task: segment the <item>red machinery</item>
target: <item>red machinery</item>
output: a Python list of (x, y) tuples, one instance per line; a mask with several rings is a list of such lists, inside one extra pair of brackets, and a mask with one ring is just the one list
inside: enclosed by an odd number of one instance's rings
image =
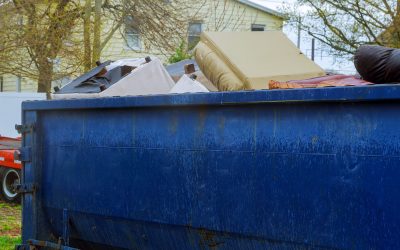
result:
[(15, 151), (19, 149), (21, 145), (21, 140), (12, 138), (4, 137), (0, 137), (0, 193), (1, 197), (7, 201), (11, 202), (15, 202), (19, 201), (19, 196), (14, 187), (15, 184), (19, 184), (21, 176), (21, 162), (15, 159), (14, 156)]

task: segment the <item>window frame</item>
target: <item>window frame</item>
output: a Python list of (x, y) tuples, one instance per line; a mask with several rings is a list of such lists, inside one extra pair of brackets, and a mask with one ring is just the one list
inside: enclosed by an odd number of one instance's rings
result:
[[(188, 22), (188, 32), (187, 43), (189, 47), (194, 47), (200, 40), (201, 32), (202, 34), (204, 25), (203, 21), (195, 20)], [(199, 25), (200, 27), (200, 32), (190, 32), (192, 31), (191, 27), (195, 25)], [(196, 42), (194, 41), (197, 40)]]
[(261, 32), (265, 31), (266, 25), (264, 24), (260, 24), (254, 23), (252, 24), (251, 25), (251, 31), (254, 32)]
[[(125, 44), (127, 49), (132, 50), (142, 50), (142, 42), (140, 32), (138, 28), (137, 29), (137, 24), (135, 23), (134, 18), (129, 16), (125, 20), (124, 24), (124, 28)], [(133, 39), (137, 39), (136, 40), (135, 44), (132, 43)]]

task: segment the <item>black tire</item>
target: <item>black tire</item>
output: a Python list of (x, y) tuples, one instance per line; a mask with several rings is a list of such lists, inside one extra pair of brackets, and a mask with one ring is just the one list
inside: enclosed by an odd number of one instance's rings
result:
[(20, 171), (16, 169), (6, 168), (0, 168), (0, 192), (2, 199), (6, 201), (6, 202), (19, 203), (21, 202), (21, 198), (20, 194), (17, 193), (14, 188), (13, 185), (17, 183), (19, 184), (21, 180), (21, 173)]

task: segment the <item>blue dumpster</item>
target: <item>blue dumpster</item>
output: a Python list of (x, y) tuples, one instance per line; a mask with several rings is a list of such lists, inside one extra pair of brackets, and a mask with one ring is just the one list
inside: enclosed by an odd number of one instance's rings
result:
[(18, 188), (23, 195), (23, 242), (19, 249), (28, 249), (32, 246), (54, 249), (400, 249), (400, 85), (379, 85), (359, 87), (260, 91), (114, 98), (27, 102), (23, 104), (23, 145), (20, 158), (23, 163), (23, 182)]

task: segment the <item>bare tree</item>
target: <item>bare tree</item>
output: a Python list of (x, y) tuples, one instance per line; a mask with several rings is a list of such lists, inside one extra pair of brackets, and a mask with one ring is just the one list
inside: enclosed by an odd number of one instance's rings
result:
[[(360, 45), (367, 44), (374, 44), (393, 47), (400, 47), (400, 17), (399, 12), (400, 0), (343, 0), (339, 1), (335, 0), (298, 0), (300, 7), (296, 6), (296, 11), (288, 11), (292, 18), (292, 22), (296, 23), (313, 37), (332, 48), (334, 53), (340, 55), (353, 54)], [(303, 12), (298, 12), (299, 9), (303, 9)], [(302, 15), (302, 18), (297, 18)]]
[[(72, 34), (73, 29), (79, 16), (79, 7), (73, 2), (68, 0), (60, 1), (23, 1), (16, 0), (12, 1), (3, 1), (0, 9), (1, 23), (1, 28), (0, 35), (2, 42), (0, 53), (0, 64), (1, 72), (38, 79), (38, 92), (50, 92), (51, 82), (55, 77), (55, 69), (61, 62), (58, 60), (60, 55), (65, 56), (65, 62), (69, 60), (73, 60), (77, 54), (72, 40), (69, 39)], [(72, 65), (65, 66), (65, 72), (59, 72), (58, 77), (62, 75), (70, 70), (74, 70)]]
[(240, 30), (244, 23), (244, 19), (246, 12), (246, 8), (243, 8), (239, 2), (235, 1), (227, 1), (213, 0), (209, 0), (208, 5), (204, 5), (207, 7), (207, 14), (213, 16), (213, 18), (209, 18), (210, 22), (206, 24), (210, 30), (217, 31), (223, 31)]

